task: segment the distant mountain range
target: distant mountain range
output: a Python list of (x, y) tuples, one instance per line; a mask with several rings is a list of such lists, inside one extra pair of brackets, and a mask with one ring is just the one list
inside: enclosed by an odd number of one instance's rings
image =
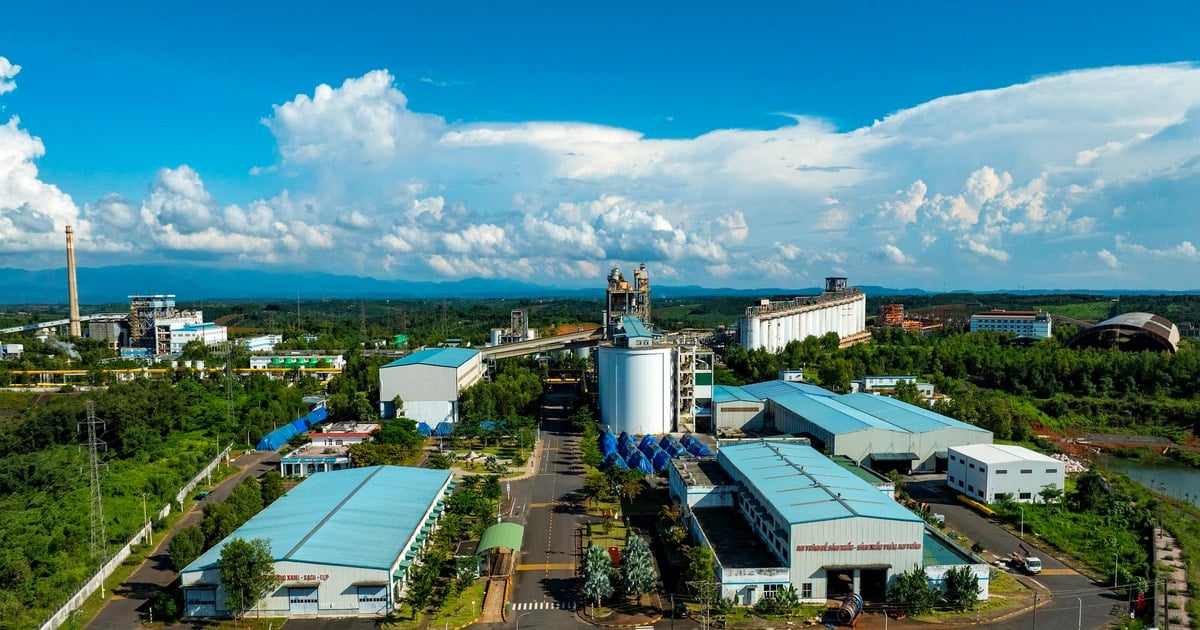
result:
[[(131, 294), (174, 294), (181, 303), (204, 299), (256, 300), (271, 299), (347, 299), (500, 298), (572, 297), (581, 298), (600, 298), (604, 288), (603, 280), (588, 288), (546, 286), (511, 280), (468, 279), (452, 282), (428, 282), (380, 279), (315, 272), (281, 272), (221, 269), (191, 266), (127, 265), (76, 270), (81, 304), (125, 303)], [(48, 270), (0, 269), (0, 304), (65, 304), (67, 300), (67, 281), (65, 268)], [(686, 286), (651, 285), (655, 298), (698, 296), (753, 296), (814, 295), (821, 291), (819, 287), (741, 289)], [(993, 293), (1027, 294), (1078, 293), (1101, 295), (1161, 294), (1191, 293), (1138, 290), (1061, 290), (987, 291)], [(858, 286), (870, 296), (905, 295), (930, 295), (934, 293), (920, 289)]]

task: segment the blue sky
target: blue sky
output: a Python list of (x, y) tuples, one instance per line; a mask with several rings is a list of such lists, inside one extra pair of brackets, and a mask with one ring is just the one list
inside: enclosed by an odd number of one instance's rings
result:
[(6, 7), (0, 31), (0, 267), (61, 267), (62, 226), (75, 225), (81, 266), (182, 262), (223, 267), (319, 269), (384, 278), (451, 280), (467, 277), (515, 278), (568, 286), (598, 285), (609, 267), (647, 262), (655, 282), (712, 286), (811, 286), (827, 275), (848, 275), (852, 283), (925, 288), (1197, 288), (1200, 228), (1200, 68), (1200, 9), (1186, 3), (779, 3), (458, 3), (451, 9), (402, 3), (77, 3)]

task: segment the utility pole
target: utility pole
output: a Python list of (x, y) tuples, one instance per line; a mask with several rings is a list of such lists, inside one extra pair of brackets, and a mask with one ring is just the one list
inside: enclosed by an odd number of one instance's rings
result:
[[(104, 423), (96, 418), (93, 400), (88, 400), (86, 404), (86, 442), (89, 458), (90, 504), (90, 549), (93, 558), (97, 558), (102, 568), (107, 559), (107, 538), (105, 528), (105, 518), (102, 498), (101, 471), (102, 464), (100, 454), (102, 448), (106, 450), (107, 444), (97, 436), (104, 431)], [(104, 595), (103, 580), (101, 583), (100, 590), (102, 599)], [(98, 424), (102, 428), (97, 431)]]
[(147, 493), (143, 492), (140, 495), (142, 502), (144, 523), (144, 527), (148, 530), (148, 536), (147, 540), (151, 543), (153, 542), (153, 535), (152, 526), (148, 518), (146, 503)]

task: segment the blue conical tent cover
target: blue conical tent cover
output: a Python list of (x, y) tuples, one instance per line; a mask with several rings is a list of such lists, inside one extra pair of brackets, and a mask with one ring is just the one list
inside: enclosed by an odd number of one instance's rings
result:
[(671, 457), (667, 451), (660, 449), (653, 455), (652, 464), (656, 473), (662, 472), (667, 467)]
[(614, 443), (614, 445), (601, 445), (600, 452), (603, 458), (607, 458), (611, 455), (619, 456), (617, 453), (617, 448)]
[(652, 458), (656, 452), (661, 450), (657, 443), (652, 440), (650, 443), (641, 447), (640, 449), (643, 454), (650, 458)]
[(433, 430), (433, 435), (443, 437), (452, 435), (454, 424), (449, 422), (439, 422)]
[(632, 441), (627, 441), (624, 443), (618, 445), (618, 452), (623, 458), (628, 459), (632, 453), (638, 452)]
[(662, 438), (659, 441), (659, 446), (665, 450), (671, 442), (676, 440), (675, 438), (669, 434), (664, 434)]
[(603, 450), (604, 444), (611, 444), (614, 451), (617, 445), (617, 441), (615, 436), (613, 436), (609, 431), (604, 431), (599, 434), (598, 441)]
[(679, 441), (673, 441), (668, 445), (667, 452), (674, 458), (685, 457), (688, 453)]
[(635, 450), (632, 455), (628, 458), (628, 466), (629, 468), (638, 470), (644, 473), (649, 474), (653, 472), (653, 468), (651, 462), (639, 451)]
[(695, 436), (691, 434), (686, 434), (681, 438), (681, 442), (685, 448), (690, 448), (691, 444), (697, 440)]
[(430, 426), (425, 422), (420, 422), (417, 426), (417, 430), (420, 435), (424, 436), (428, 436), (432, 435), (432, 430)]
[(693, 439), (692, 444), (686, 447), (688, 452), (698, 457), (704, 457), (713, 455), (712, 451), (707, 446), (696, 439)]
[(646, 434), (640, 441), (638, 445), (640, 450), (646, 451), (645, 450), (649, 444), (653, 444), (656, 442), (654, 436), (651, 434)]
[(628, 468), (628, 466), (623, 458), (621, 458), (619, 454), (613, 453), (605, 459), (602, 467), (606, 469), (615, 466), (616, 468), (623, 469)]

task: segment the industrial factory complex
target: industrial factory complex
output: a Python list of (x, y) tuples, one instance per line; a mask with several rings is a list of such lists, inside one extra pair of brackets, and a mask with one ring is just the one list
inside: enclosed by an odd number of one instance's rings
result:
[[(934, 396), (933, 387), (910, 376), (866, 376), (848, 393), (837, 393), (804, 381), (801, 370), (783, 370), (777, 379), (737, 386), (715, 384), (716, 352), (697, 338), (665, 333), (652, 325), (650, 272), (641, 264), (629, 277), (614, 267), (607, 276), (602, 323), (539, 336), (524, 309), (512, 310), (508, 328), (492, 329), (488, 345), (477, 349), (450, 344), (395, 354), (378, 369), (379, 417), (412, 419), (422, 435), (450, 435), (459, 421), (461, 392), (485, 379), (497, 359), (565, 351), (595, 358), (595, 372), (586, 382), (595, 386), (605, 466), (626, 467), (664, 476), (670, 500), (680, 506), (682, 525), (693, 542), (711, 547), (720, 597), (748, 607), (793, 586), (801, 602), (821, 603), (842, 598), (861, 609), (864, 601), (880, 602), (900, 574), (918, 567), (938, 586), (952, 568), (967, 567), (978, 580), (978, 599), (989, 598), (990, 566), (896, 500), (889, 473), (945, 473), (949, 490), (980, 501), (1031, 501), (1047, 488), (1064, 488), (1063, 463), (1025, 449), (993, 444), (992, 432), (881, 394), (911, 382), (923, 397)], [(229, 615), (219, 562), (223, 548), (235, 539), (267, 541), (279, 583), (250, 612), (271, 617), (379, 616), (397, 612), (457, 482), (450, 471), (390, 466), (354, 467), (349, 447), (371, 439), (379, 423), (332, 422), (320, 398), (309, 414), (260, 438), (259, 450), (280, 450), (279, 472), (299, 484), (185, 567), (180, 574), (185, 617)], [(75, 290), (72, 231), (66, 228), (71, 299), (69, 334), (105, 340), (125, 357), (177, 357), (189, 343), (228, 344), (227, 330), (194, 310), (179, 309), (172, 294), (130, 295), (129, 312), (80, 316)], [(792, 342), (835, 335), (842, 346), (868, 341), (866, 295), (842, 277), (828, 277), (820, 294), (760, 301), (746, 308), (729, 341), (745, 349), (779, 352)], [(1081, 345), (1117, 344), (1174, 350), (1179, 331), (1162, 318), (1129, 316), (1110, 320), (1078, 340)], [(261, 335), (236, 341), (252, 353), (249, 370), (341, 370), (346, 361), (336, 354), (273, 354), (281, 336)], [(971, 318), (971, 328), (1037, 338), (1051, 336), (1050, 319), (1044, 312), (989, 311)], [(301, 432), (310, 435), (309, 445), (284, 447)], [(20, 344), (4, 344), (4, 356), (20, 356)]]

